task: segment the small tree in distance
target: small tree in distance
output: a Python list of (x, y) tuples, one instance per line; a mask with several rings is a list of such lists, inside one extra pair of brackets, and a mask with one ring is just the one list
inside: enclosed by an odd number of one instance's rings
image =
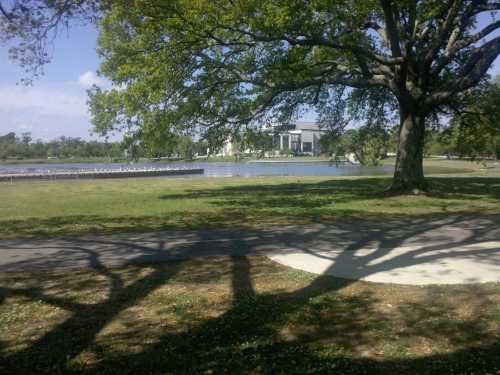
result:
[(347, 130), (342, 135), (331, 134), (327, 134), (322, 137), (320, 141), (322, 149), (338, 160), (338, 156), (344, 156), (349, 153), (353, 154), (358, 162), (363, 165), (374, 166), (379, 165), (380, 161), (387, 156), (390, 139), (390, 135), (387, 129), (379, 124), (370, 124)]
[(489, 158), (500, 159), (500, 82), (496, 81), (491, 84), (479, 95), (473, 98), (472, 102), (464, 112), (455, 116), (448, 131), (454, 134), (455, 144), (455, 153), (460, 156), (466, 156), (476, 160), (483, 160)]

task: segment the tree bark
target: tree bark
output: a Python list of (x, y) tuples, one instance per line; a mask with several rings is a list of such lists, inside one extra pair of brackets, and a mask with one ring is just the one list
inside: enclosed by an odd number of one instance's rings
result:
[(412, 110), (400, 104), (400, 121), (398, 147), (393, 181), (390, 190), (394, 192), (416, 192), (427, 189), (423, 171), (423, 157), (425, 130), (425, 115)]

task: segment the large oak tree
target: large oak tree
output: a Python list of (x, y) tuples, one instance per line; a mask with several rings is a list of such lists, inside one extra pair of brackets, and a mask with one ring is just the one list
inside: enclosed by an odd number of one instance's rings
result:
[[(220, 139), (233, 131), (265, 121), (285, 121), (294, 116), (305, 106), (315, 106), (321, 122), (331, 125), (344, 125), (345, 115), (379, 121), (397, 107), (399, 115), (399, 144), (392, 188), (399, 191), (425, 187), (422, 163), (425, 132), (430, 120), (448, 107), (455, 107), (459, 99), (479, 84), (500, 52), (499, 22), (494, 17), (500, 10), (500, 2), (485, 0), (367, 0), (363, 1), (319, 0), (137, 0), (121, 1), (115, 0), (103, 11), (99, 51), (104, 61), (100, 71), (117, 86), (110, 90), (95, 89), (89, 94), (95, 128), (103, 133), (121, 126), (148, 138), (193, 129), (204, 132), (210, 139)], [(68, 1), (77, 8), (85, 2)], [(30, 2), (52, 3), (47, 1), (24, 0)]]

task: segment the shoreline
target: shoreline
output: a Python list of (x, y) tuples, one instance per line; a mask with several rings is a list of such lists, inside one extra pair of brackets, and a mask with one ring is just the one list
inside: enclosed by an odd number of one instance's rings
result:
[(157, 177), (162, 176), (198, 175), (204, 175), (204, 169), (197, 168), (199, 169), (139, 169), (119, 170), (69, 171), (42, 173), (26, 173), (4, 174), (0, 174), (0, 181), (4, 181), (11, 182), (21, 180), (40, 180), (73, 179), (98, 179), (121, 178)]

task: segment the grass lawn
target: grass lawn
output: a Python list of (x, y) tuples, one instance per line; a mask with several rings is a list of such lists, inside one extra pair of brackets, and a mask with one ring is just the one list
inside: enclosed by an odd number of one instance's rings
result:
[(25, 374), (94, 373), (104, 374), (183, 373), (195, 374), (245, 373), (426, 374), (496, 374), (500, 367), (500, 294), (498, 284), (417, 287), (359, 282), (316, 276), (282, 267), (262, 257), (197, 259), (159, 265), (49, 271), (6, 273), (0, 275), (0, 373)]
[[(412, 374), (500, 374), (500, 289), (498, 283), (426, 287), (379, 284), (318, 276), (286, 268), (260, 256), (224, 258), (202, 258), (162, 264), (1, 273), (0, 278), (0, 373), (13, 374), (171, 374), (267, 373)], [(13, 238), (155, 230), (170, 228), (249, 227), (289, 223), (304, 223), (414, 216), (433, 216), (451, 213), (500, 213), (500, 172), (477, 170), (468, 174), (430, 177), (432, 193), (424, 196), (385, 197), (382, 192), (390, 181), (388, 177), (368, 178), (220, 178), (173, 179), (163, 178), (113, 180), (0, 183), (0, 238)]]
[[(129, 231), (148, 231), (172, 228), (191, 228), (253, 227), (284, 224), (295, 224), (353, 219), (380, 219), (387, 217), (433, 215), (468, 212), (486, 213), (500, 212), (500, 172), (476, 170), (472, 173), (458, 175), (453, 177), (444, 175), (428, 178), (433, 192), (425, 196), (385, 197), (382, 193), (390, 182), (390, 177), (372, 177), (337, 178), (325, 177), (199, 178), (178, 179), (160, 178), (42, 182), (32, 182), (0, 183), (0, 238), (36, 237)], [(452, 168), (443, 164), (430, 167), (431, 171), (443, 173), (443, 169), (458, 173), (463, 172), (465, 165)], [(469, 169), (477, 164), (468, 163)]]

